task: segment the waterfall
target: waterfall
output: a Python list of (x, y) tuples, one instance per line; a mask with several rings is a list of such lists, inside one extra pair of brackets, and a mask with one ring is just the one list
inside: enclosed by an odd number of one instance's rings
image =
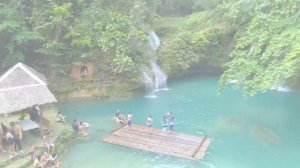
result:
[(146, 71), (141, 72), (143, 73), (143, 79), (145, 86), (145, 92), (148, 94), (152, 94), (153, 92), (153, 90), (154, 84), (152, 79)]
[(273, 84), (270, 89), (274, 91), (283, 92), (291, 92), (292, 90), (290, 87), (286, 86), (279, 85)]
[(141, 72), (143, 73), (143, 79), (145, 86), (145, 90), (146, 96), (144, 97), (149, 98), (156, 98), (156, 95), (154, 93), (154, 84), (152, 79), (146, 71)]
[(150, 71), (148, 67), (145, 67), (141, 68), (141, 72), (143, 76), (143, 81), (145, 85), (145, 91), (147, 95), (146, 97), (149, 98), (154, 98), (156, 97), (154, 93), (154, 91), (164, 90), (168, 90), (167, 85), (167, 75), (162, 71), (157, 62), (156, 57), (156, 52), (158, 51), (160, 44), (160, 40), (158, 36), (156, 35), (154, 31), (151, 31), (149, 34), (149, 44), (150, 50), (152, 54), (153, 59), (152, 60), (150, 63), (151, 65), (151, 69)]
[(152, 62), (151, 65), (152, 63), (152, 72), (154, 75), (154, 87), (155, 91), (163, 90), (167, 90), (167, 77), (165, 73), (161, 70), (159, 66), (156, 62)]
[(151, 31), (149, 35), (149, 45), (151, 50), (153, 51), (157, 51), (160, 45), (160, 41), (159, 37), (154, 33), (156, 32)]

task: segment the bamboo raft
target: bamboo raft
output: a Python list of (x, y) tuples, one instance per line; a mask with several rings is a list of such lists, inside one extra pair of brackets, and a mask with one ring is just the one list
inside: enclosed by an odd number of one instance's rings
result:
[(181, 158), (193, 160), (202, 160), (210, 143), (210, 139), (207, 136), (203, 137), (199, 137), (180, 133), (172, 131), (167, 131), (163, 132), (162, 130), (139, 125), (132, 125), (131, 128), (127, 127), (122, 127), (114, 131), (109, 135), (103, 138), (102, 142), (109, 143), (129, 147), (162, 154), (169, 155)]

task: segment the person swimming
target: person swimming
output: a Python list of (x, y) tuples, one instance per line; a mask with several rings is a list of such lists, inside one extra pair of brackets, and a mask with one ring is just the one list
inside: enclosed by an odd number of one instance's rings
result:
[(56, 121), (64, 124), (66, 123), (65, 120), (65, 116), (63, 116), (59, 111), (56, 116)]
[(85, 123), (81, 121), (79, 124), (79, 132), (81, 136), (87, 136), (88, 135), (88, 131), (89, 125), (88, 123)]
[(118, 123), (122, 125), (127, 124), (128, 121), (127, 120), (126, 116), (122, 114), (121, 114), (120, 110), (117, 110), (117, 111), (114, 118)]
[(124, 125), (128, 123), (128, 121), (126, 117), (127, 116), (122, 115), (119, 120), (119, 123), (122, 125)]
[(72, 125), (72, 127), (75, 132), (79, 132), (79, 123), (76, 118), (75, 120), (74, 118)]
[(116, 120), (119, 119), (119, 118), (121, 114), (119, 109), (118, 109), (115, 115), (115, 118)]

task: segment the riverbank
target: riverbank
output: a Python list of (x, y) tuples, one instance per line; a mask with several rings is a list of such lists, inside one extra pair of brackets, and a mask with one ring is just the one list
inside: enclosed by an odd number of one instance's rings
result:
[(108, 83), (99, 83), (98, 81), (88, 80), (83, 80), (74, 82), (67, 82), (63, 84), (59, 85), (50, 85), (50, 90), (55, 94), (56, 98), (60, 100), (64, 100), (76, 98), (95, 98), (99, 100), (108, 99), (119, 99), (131, 97), (143, 92), (144, 90), (144, 86), (142, 82), (137, 80), (117, 78), (118, 79), (113, 80)]
[[(9, 154), (6, 152), (0, 152), (0, 167), (11, 168), (24, 168), (28, 167), (32, 165), (30, 154), (30, 150), (31, 146), (35, 146), (39, 149), (37, 150), (38, 154), (42, 154), (45, 150), (43, 147), (43, 142), (40, 134), (38, 130), (34, 130), (27, 132), (23, 132), (23, 137), (22, 141), (23, 153), (19, 153), (12, 158), (9, 158)], [(73, 131), (69, 125), (65, 124), (57, 123), (55, 119), (57, 112), (57, 110), (54, 105), (47, 105), (43, 107), (43, 111), (44, 117), (50, 122), (49, 127), (50, 137), (55, 145), (55, 152), (60, 156), (68, 147), (72, 141), (71, 141), (74, 137)], [(13, 115), (10, 115), (5, 117), (1, 117), (1, 122), (7, 126), (11, 121), (16, 121), (19, 117), (18, 113)], [(24, 119), (29, 119), (28, 112)]]
[[(94, 98), (100, 100), (110, 99), (111, 100), (115, 100), (133, 97), (145, 92), (145, 85), (141, 79), (132, 79), (116, 78), (108, 83), (102, 84), (97, 81), (89, 80), (85, 80), (73, 82), (67, 82), (63, 85), (50, 85), (50, 90), (54, 93), (56, 98), (63, 101), (64, 100), (82, 98)], [(167, 78), (169, 83), (185, 80), (192, 78), (212, 76), (214, 77), (218, 77), (224, 72), (220, 69), (210, 69), (206, 67), (202, 68), (194, 68), (190, 71), (185, 73), (185, 75)]]

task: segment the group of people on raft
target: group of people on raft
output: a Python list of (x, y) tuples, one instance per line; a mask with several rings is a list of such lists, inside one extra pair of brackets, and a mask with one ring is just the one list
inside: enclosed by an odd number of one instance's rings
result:
[[(174, 113), (172, 112), (167, 112), (169, 113), (165, 113), (162, 118), (162, 127), (163, 131), (167, 131), (168, 126), (171, 131), (175, 130), (174, 125), (175, 127), (175, 120)], [(126, 125), (131, 128), (133, 115), (130, 111), (127, 115), (122, 114), (119, 109), (117, 111), (114, 118), (118, 123), (124, 126)], [(88, 131), (89, 125), (90, 124), (79, 121), (76, 119), (74, 119), (73, 122), (72, 127), (75, 132), (82, 136), (86, 136), (88, 135)], [(146, 126), (151, 127), (152, 127), (154, 121), (151, 115), (148, 115), (147, 117)], [(60, 114), (62, 113), (58, 113), (58, 115)], [(57, 117), (60, 118), (62, 117)]]
[[(174, 113), (172, 112), (168, 112), (163, 115), (162, 122), (162, 127), (163, 131), (166, 131), (167, 127), (169, 127), (171, 131), (175, 129), (174, 127), (175, 125), (175, 120)], [(122, 114), (119, 109), (117, 111), (114, 118), (118, 123), (122, 125), (126, 125), (130, 127), (131, 127), (132, 120), (132, 116), (133, 116), (131, 112), (130, 112), (126, 115)], [(153, 119), (151, 115), (148, 115), (147, 118), (146, 124), (148, 127), (152, 127), (153, 121)]]
[(115, 120), (122, 125), (124, 125), (129, 124), (127, 125), (131, 126), (131, 120), (128, 120), (128, 118), (130, 119), (132, 118), (132, 114), (130, 113), (127, 114), (129, 115), (125, 115), (121, 114), (120, 110), (117, 110), (116, 114), (115, 115)]

